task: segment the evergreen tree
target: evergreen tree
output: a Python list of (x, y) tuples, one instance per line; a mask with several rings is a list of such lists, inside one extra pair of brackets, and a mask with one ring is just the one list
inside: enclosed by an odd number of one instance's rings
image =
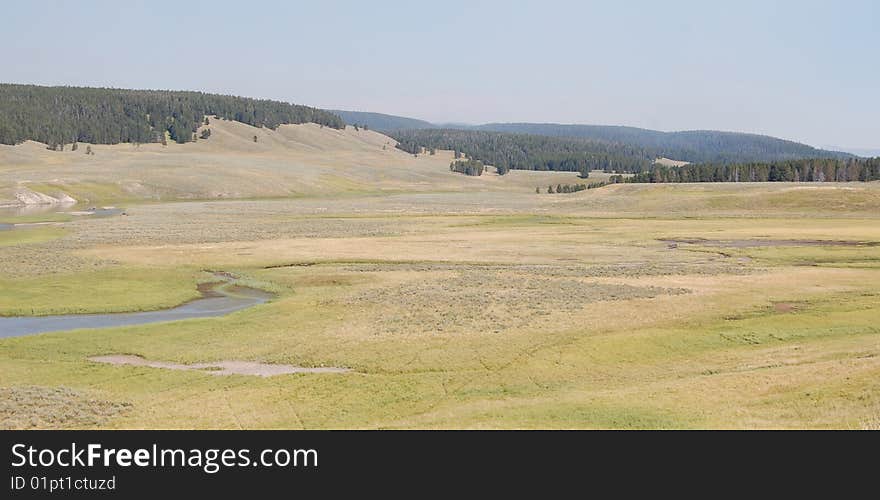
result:
[(398, 142), (397, 148), (413, 153), (425, 147), (439, 149), (452, 150), (456, 159), (465, 155), (496, 167), (502, 176), (512, 169), (587, 172), (592, 169), (613, 169), (629, 172), (640, 172), (650, 168), (652, 161), (650, 153), (621, 145), (602, 143), (578, 139), (467, 130), (445, 129), (394, 130), (391, 134)]
[(590, 169), (588, 165), (584, 165), (580, 168), (579, 173), (579, 177), (583, 179), (585, 179), (589, 178), (590, 173)]
[(845, 159), (825, 158), (811, 158), (767, 163), (723, 164), (706, 163), (702, 164), (691, 164), (675, 167), (655, 166), (651, 169), (628, 178), (619, 177), (615, 182), (643, 183), (731, 182), (843, 182), (880, 180), (880, 158), (849, 158)]
[(465, 174), (471, 176), (479, 176), (483, 174), (485, 170), (484, 164), (478, 160), (468, 159), (470, 160), (459, 160), (453, 161), (450, 165), (450, 170), (456, 172)]

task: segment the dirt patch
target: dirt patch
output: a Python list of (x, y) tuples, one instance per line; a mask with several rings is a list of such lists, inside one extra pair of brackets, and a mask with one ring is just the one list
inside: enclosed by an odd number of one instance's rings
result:
[(150, 360), (134, 355), (108, 355), (104, 356), (89, 357), (89, 361), (117, 365), (141, 366), (177, 370), (190, 370), (201, 371), (213, 375), (245, 375), (267, 377), (278, 375), (301, 373), (349, 373), (352, 369), (336, 367), (301, 367), (292, 365), (274, 364), (235, 360), (204, 363), (186, 364)]
[(787, 240), (773, 239), (744, 239), (722, 240), (713, 240), (701, 238), (672, 238), (658, 240), (669, 245), (686, 244), (728, 248), (751, 248), (760, 247), (793, 246), (807, 247), (824, 246), (865, 247), (869, 247), (880, 246), (880, 242), (871, 242), (844, 240), (822, 240), (800, 239)]
[(796, 305), (792, 303), (788, 302), (778, 302), (773, 304), (773, 307), (776, 312), (785, 313), (796, 311), (798, 309)]
[(20, 386), (0, 388), (0, 429), (50, 429), (79, 428), (99, 425), (128, 409), (130, 404), (97, 399), (84, 392), (64, 387)]

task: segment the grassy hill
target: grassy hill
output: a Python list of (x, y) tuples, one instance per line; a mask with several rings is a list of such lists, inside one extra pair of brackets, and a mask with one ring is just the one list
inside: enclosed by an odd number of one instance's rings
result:
[[(58, 198), (68, 195), (79, 201), (107, 203), (174, 200), (256, 198), (399, 192), (499, 190), (534, 192), (535, 187), (577, 181), (577, 173), (523, 172), (501, 178), (493, 172), (478, 179), (469, 178), (449, 171), (452, 153), (438, 150), (435, 155), (412, 155), (397, 149), (392, 138), (371, 130), (339, 129), (313, 124), (280, 125), (276, 130), (255, 127), (235, 121), (211, 117), (208, 124), (197, 128), (198, 134), (210, 129), (211, 137), (183, 144), (80, 144), (78, 150), (49, 150), (44, 143), (29, 141), (16, 145), (0, 145), (0, 205), (18, 205), (23, 197), (39, 198), (35, 193)], [(95, 154), (85, 154), (88, 148)]]

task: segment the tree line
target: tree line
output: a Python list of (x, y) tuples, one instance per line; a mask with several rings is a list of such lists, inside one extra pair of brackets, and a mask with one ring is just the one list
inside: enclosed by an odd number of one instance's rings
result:
[(813, 158), (764, 163), (722, 164), (692, 164), (675, 167), (657, 166), (648, 171), (635, 174), (622, 180), (622, 182), (643, 183), (682, 183), (705, 182), (844, 182), (880, 180), (880, 158), (858, 158), (836, 159), (827, 158), (821, 159)]
[(315, 123), (338, 129), (344, 128), (345, 124), (339, 116), (324, 110), (282, 102), (186, 91), (140, 90), (70, 87), (48, 87), (32, 85), (0, 84), (0, 144), (15, 144), (28, 140), (43, 142), (52, 146), (80, 142), (103, 144), (164, 142), (166, 135), (179, 144), (195, 140), (195, 134), (206, 116), (216, 116), (223, 119), (236, 121), (257, 127), (277, 128), (281, 124)]
[[(591, 185), (584, 184), (558, 184), (554, 189), (553, 185), (549, 185), (546, 192), (548, 194), (564, 194), (573, 193), (589, 189), (591, 188)], [(536, 193), (540, 195), (540, 187), (536, 187)]]
[(457, 159), (461, 154), (494, 166), (502, 176), (512, 169), (524, 170), (580, 172), (582, 177), (587, 177), (590, 170), (601, 170), (634, 173), (650, 170), (653, 158), (649, 151), (620, 144), (607, 143), (575, 138), (566, 138), (472, 130), (444, 129), (394, 130), (388, 134), (399, 142), (397, 147), (412, 154), (419, 154), (424, 150), (442, 149), (454, 151)]

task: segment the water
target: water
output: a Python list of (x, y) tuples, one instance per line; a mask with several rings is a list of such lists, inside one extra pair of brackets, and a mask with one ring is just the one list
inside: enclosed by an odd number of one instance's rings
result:
[(23, 316), (15, 317), (0, 317), (0, 338), (4, 338), (31, 335), (40, 333), (92, 328), (104, 328), (183, 320), (195, 318), (215, 317), (224, 315), (266, 302), (274, 296), (265, 291), (239, 286), (232, 287), (216, 286), (203, 293), (203, 297), (170, 309), (145, 312), (93, 314), (76, 314), (30, 317)]

